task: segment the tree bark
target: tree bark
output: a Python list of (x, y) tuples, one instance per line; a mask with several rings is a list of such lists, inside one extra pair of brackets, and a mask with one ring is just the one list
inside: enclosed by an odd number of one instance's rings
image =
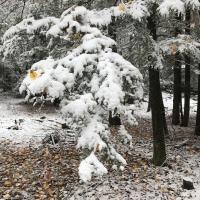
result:
[(165, 162), (166, 158), (165, 142), (163, 117), (162, 113), (163, 109), (162, 107), (163, 107), (161, 99), (162, 97), (160, 85), (159, 70), (152, 68), (150, 68), (149, 71), (149, 75), (151, 99), (150, 102), (151, 102), (152, 118), (153, 138), (153, 164), (157, 166), (160, 166)]
[[(177, 125), (180, 124), (181, 121), (180, 116), (182, 119), (182, 93), (181, 84), (182, 86), (181, 77), (181, 60), (180, 53), (178, 52), (176, 52), (175, 57), (174, 72), (174, 80), (173, 99), (173, 104), (172, 119), (172, 123), (173, 125)], [(175, 37), (182, 32), (179, 28), (178, 25), (175, 29)], [(176, 19), (178, 22), (181, 21), (181, 15), (177, 13), (176, 15)]]
[[(195, 131), (195, 135), (200, 136), (200, 75), (198, 75), (198, 98), (197, 109), (196, 122)], [(199, 70), (200, 68), (200, 63), (199, 65)]]
[(184, 114), (182, 124), (182, 126), (187, 127), (189, 122), (190, 108), (190, 92), (191, 94), (190, 79), (191, 75), (190, 74), (190, 57), (186, 55), (185, 58), (185, 80), (184, 97)]
[(165, 113), (165, 109), (162, 96), (162, 92), (161, 94), (161, 100), (160, 100), (162, 104), (162, 111), (163, 123), (164, 133), (166, 136), (169, 135), (167, 123)]
[(150, 95), (150, 85), (149, 87), (149, 96), (148, 103), (147, 112), (150, 112), (151, 110)]
[[(165, 142), (165, 138), (164, 131), (167, 126), (165, 127), (166, 123), (164, 107), (161, 90), (160, 83), (159, 69), (155, 69), (154, 66), (149, 66), (149, 96), (150, 94), (149, 100), (152, 116), (153, 141), (153, 164), (157, 166), (161, 166), (165, 161), (166, 159)], [(157, 14), (157, 8), (158, 4), (154, 3), (151, 10), (152, 11), (150, 16), (148, 19), (148, 28), (152, 37), (156, 42), (157, 39), (157, 28), (156, 24)]]
[[(156, 42), (157, 40), (157, 29), (156, 25), (157, 13), (157, 6), (159, 6), (155, 3), (156, 4), (153, 4), (152, 8), (152, 12), (149, 18), (148, 17), (148, 22), (147, 26), (150, 31), (150, 33), (152, 37)], [(166, 120), (165, 111), (162, 95), (161, 94), (161, 99), (160, 99), (162, 106), (162, 114), (164, 130), (165, 134), (168, 135), (168, 129)], [(150, 92), (149, 93), (149, 99), (147, 111), (148, 113), (151, 109), (151, 104), (150, 100), (151, 92)], [(160, 91), (161, 93), (161, 88)], [(150, 90), (149, 88), (149, 92)], [(159, 81), (160, 83), (160, 80)]]
[(181, 103), (182, 105), (181, 98), (182, 98), (181, 91), (181, 64), (179, 60), (179, 56), (177, 55), (176, 54), (176, 59), (174, 69), (174, 82), (173, 97), (174, 95), (173, 102), (173, 107), (172, 120), (172, 124), (174, 125), (178, 125), (180, 122), (180, 115), (182, 111), (181, 107), (182, 109)]
[[(187, 127), (189, 122), (190, 108), (190, 92), (191, 94), (190, 87), (191, 89), (190, 82), (190, 76), (191, 78), (190, 71), (190, 64), (191, 62), (190, 57), (189, 55), (185, 55), (185, 80), (184, 97), (184, 113), (183, 120), (181, 125), (185, 127)], [(185, 34), (190, 35), (191, 33), (190, 28), (191, 18), (191, 14), (189, 6), (186, 10), (185, 22), (186, 24)]]

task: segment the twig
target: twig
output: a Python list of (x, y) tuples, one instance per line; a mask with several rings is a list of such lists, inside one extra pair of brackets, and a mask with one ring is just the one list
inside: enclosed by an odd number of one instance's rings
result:
[(186, 145), (189, 141), (189, 139), (186, 140), (181, 143), (177, 145), (174, 146), (177, 148), (179, 148)]
[(53, 138), (52, 134), (50, 134), (54, 147), (56, 145), (55, 143), (54, 136)]

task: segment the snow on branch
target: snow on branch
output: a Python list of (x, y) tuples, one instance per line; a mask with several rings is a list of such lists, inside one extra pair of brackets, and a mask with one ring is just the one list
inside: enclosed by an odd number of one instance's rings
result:
[(106, 168), (103, 165), (98, 159), (95, 155), (93, 151), (86, 159), (82, 161), (79, 167), (79, 173), (81, 180), (83, 180), (85, 182), (90, 181), (92, 177), (92, 175), (95, 175), (102, 176), (102, 175), (107, 173), (108, 172)]
[[(136, 0), (129, 3), (125, 4), (125, 10), (121, 10), (118, 6), (115, 6), (98, 11), (96, 10), (88, 10), (82, 6), (78, 7), (74, 6), (63, 12), (60, 19), (53, 17), (48, 17), (37, 20), (33, 18), (24, 19), (23, 21), (7, 30), (3, 38), (4, 41), (7, 40), (13, 36), (21, 31), (25, 30), (28, 34), (32, 34), (33, 33), (39, 29), (42, 28), (43, 33), (56, 34), (58, 30), (57, 34), (62, 32), (60, 32), (60, 29), (65, 28), (67, 23), (71, 23), (67, 25), (70, 27), (77, 27), (79, 23), (79, 21), (78, 17), (81, 16), (84, 18), (84, 23), (87, 24), (93, 25), (97, 27), (106, 26), (110, 24), (112, 19), (111, 16), (118, 17), (122, 17), (126, 15), (131, 15), (132, 19), (140, 20), (144, 17), (148, 15), (148, 10), (146, 5), (144, 1), (140, 0)], [(47, 31), (50, 27), (52, 28), (50, 32), (47, 33)], [(73, 19), (77, 19), (77, 21), (75, 20), (71, 20)], [(52, 26), (55, 25), (57, 26)]]
[(175, 38), (172, 38), (164, 40), (159, 43), (159, 45), (162, 50), (164, 54), (169, 55), (174, 55), (177, 53), (183, 54), (187, 54), (191, 56), (198, 61), (199, 61), (200, 55), (200, 43), (195, 41), (190, 35), (179, 35)]
[(158, 8), (159, 11), (161, 15), (165, 16), (169, 16), (170, 12), (173, 11), (180, 13), (185, 14), (186, 8), (187, 6), (191, 6), (189, 7), (194, 10), (194, 9), (198, 9), (200, 7), (200, 3), (199, 0), (163, 0), (160, 4)]
[(200, 3), (199, 0), (185, 0), (186, 7), (187, 6), (191, 6), (192, 9), (195, 10), (193, 9), (198, 9), (200, 7)]
[[(111, 136), (108, 124), (108, 114), (110, 111), (118, 114), (125, 123), (137, 124), (134, 114), (134, 110), (139, 104), (140, 100), (143, 96), (143, 79), (139, 70), (121, 56), (112, 50), (116, 42), (103, 34), (98, 27), (104, 25), (102, 20), (98, 21), (98, 17), (91, 18), (95, 11), (90, 11), (83, 7), (73, 7), (63, 13), (60, 19), (55, 21), (49, 25), (49, 20), (45, 20), (45, 25), (39, 21), (34, 21), (33, 26), (28, 26), (28, 29), (31, 34), (36, 34), (35, 27), (40, 27), (40, 31), (48, 37), (62, 37), (65, 41), (78, 40), (79, 42), (77, 46), (63, 57), (59, 59), (49, 58), (35, 63), (22, 83), (20, 88), (20, 92), (26, 91), (28, 99), (37, 95), (44, 95), (52, 100), (58, 98), (63, 99), (61, 104), (63, 116), (65, 116), (66, 122), (76, 132), (78, 140), (77, 148), (86, 149), (89, 153), (81, 163), (79, 170), (80, 178), (84, 181), (90, 180), (92, 174), (102, 175), (107, 172), (104, 166), (96, 157), (99, 153), (100, 160), (103, 152), (112, 160), (120, 165), (127, 164), (123, 157), (119, 154), (110, 141)], [(132, 99), (133, 105), (129, 105), (126, 99)], [(128, 133), (123, 136), (128, 138)], [(87, 174), (85, 174), (85, 168), (87, 168)]]
[(185, 11), (184, 2), (181, 0), (163, 0), (160, 4), (158, 8), (159, 12), (161, 13), (161, 15), (165, 16), (169, 16), (171, 10), (172, 11), (176, 11), (180, 13), (184, 13)]
[(147, 5), (145, 1), (141, 0), (136, 0), (132, 1), (133, 2), (127, 4), (126, 6), (127, 6), (126, 14), (130, 15), (133, 19), (141, 20), (144, 17), (149, 15), (149, 13)]
[(24, 19), (23, 21), (14, 26), (13, 26), (6, 31), (3, 37), (3, 41), (5, 41), (11, 38), (18, 33), (22, 31), (26, 31), (28, 35), (29, 34), (34, 34), (34, 31), (38, 30), (43, 28), (44, 30), (43, 31), (47, 30), (51, 26), (54, 24), (58, 23), (59, 19), (58, 19), (54, 17), (46, 17), (48, 18), (39, 19), (41, 20), (36, 20), (33, 18)]

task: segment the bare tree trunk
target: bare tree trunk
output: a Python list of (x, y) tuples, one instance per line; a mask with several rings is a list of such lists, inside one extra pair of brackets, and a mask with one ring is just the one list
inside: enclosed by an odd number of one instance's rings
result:
[(174, 82), (173, 97), (173, 107), (172, 120), (172, 124), (174, 125), (178, 125), (180, 122), (180, 116), (182, 111), (181, 110), (182, 106), (180, 105), (182, 104), (181, 99), (182, 98), (181, 91), (181, 64), (179, 60), (179, 56), (176, 55), (176, 59), (174, 69)]
[(165, 109), (163, 101), (162, 94), (161, 95), (161, 100), (160, 100), (162, 104), (162, 110), (163, 122), (163, 126), (165, 135), (169, 135), (168, 129), (167, 122), (165, 114)]
[[(198, 75), (198, 98), (197, 109), (196, 122), (195, 131), (195, 135), (200, 136), (200, 75)], [(199, 65), (199, 70), (200, 68), (200, 63)]]
[(190, 71), (190, 58), (189, 56), (185, 56), (185, 63), (186, 61), (185, 68), (185, 80), (184, 97), (184, 113), (183, 120), (181, 125), (185, 127), (187, 127), (189, 122), (190, 106), (190, 95), (191, 91), (190, 86), (190, 76), (191, 78)]
[(160, 166), (165, 162), (166, 158), (165, 142), (164, 129), (164, 124), (162, 112), (162, 107), (163, 107), (161, 99), (162, 99), (161, 89), (160, 87), (159, 70), (152, 68), (150, 68), (149, 71), (149, 75), (151, 99), (150, 102), (151, 102), (152, 118), (153, 138), (153, 161), (154, 165), (159, 166)]
[(151, 107), (150, 104), (151, 106), (150, 99), (150, 85), (149, 88), (149, 96), (148, 103), (147, 112), (150, 112), (151, 111)]
[[(173, 104), (172, 119), (172, 123), (173, 125), (177, 125), (180, 124), (181, 121), (180, 116), (182, 119), (182, 93), (181, 84), (182, 86), (181, 77), (181, 58), (179, 52), (176, 52), (175, 57), (174, 72), (174, 80), (173, 97)], [(175, 29), (175, 37), (182, 32), (177, 26)], [(178, 14), (177, 12), (176, 17), (177, 22), (181, 21), (182, 18), (180, 14)]]
[[(161, 166), (165, 161), (166, 160), (165, 139), (164, 131), (166, 127), (165, 126), (166, 121), (165, 116), (164, 107), (161, 90), (160, 83), (159, 69), (155, 69), (154, 66), (149, 66), (149, 89), (150, 87), (149, 96), (150, 94), (149, 100), (152, 116), (153, 141), (153, 164), (157, 166)], [(156, 22), (157, 16), (157, 5), (155, 2), (152, 6), (152, 11), (150, 16), (148, 19), (148, 28), (150, 31), (150, 33), (154, 40), (157, 40), (157, 26)]]
[[(191, 78), (190, 71), (190, 62), (191, 64), (190, 56), (186, 55), (185, 56), (185, 82), (184, 99), (184, 113), (183, 120), (181, 125), (187, 127), (189, 122), (190, 106), (190, 92), (191, 94), (190, 87), (191, 89), (190, 82), (190, 76)], [(185, 34), (191, 35), (190, 27), (191, 17), (190, 8), (187, 8), (186, 13), (185, 22), (186, 20), (186, 25)]]

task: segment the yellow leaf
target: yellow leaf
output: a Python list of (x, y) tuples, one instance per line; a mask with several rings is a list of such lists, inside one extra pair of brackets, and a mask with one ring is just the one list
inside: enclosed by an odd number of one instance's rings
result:
[(39, 75), (40, 74), (36, 71), (30, 70), (29, 75), (29, 76), (31, 80), (35, 80)]
[(49, 189), (49, 183), (45, 182), (43, 183), (43, 187), (45, 190)]
[(121, 11), (125, 11), (126, 9), (126, 5), (124, 3), (120, 3), (118, 7), (119, 10)]
[(5, 181), (4, 184), (5, 187), (9, 187), (13, 184), (9, 181)]
[(128, 4), (134, 3), (134, 0), (128, 0)]
[(177, 45), (175, 44), (171, 44), (170, 47), (170, 49), (173, 55), (175, 55), (177, 53), (178, 49)]

